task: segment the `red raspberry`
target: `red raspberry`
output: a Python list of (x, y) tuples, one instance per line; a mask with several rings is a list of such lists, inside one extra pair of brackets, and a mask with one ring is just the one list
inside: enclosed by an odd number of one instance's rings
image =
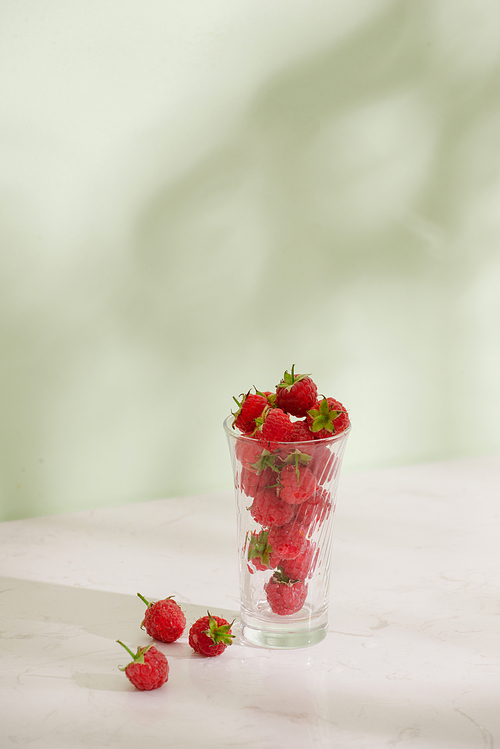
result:
[(138, 593), (138, 597), (145, 603), (147, 607), (141, 627), (146, 630), (147, 634), (157, 640), (167, 643), (171, 643), (177, 640), (182, 634), (186, 625), (186, 619), (184, 614), (176, 602), (171, 597), (152, 603), (148, 602), (142, 595)]
[(264, 586), (268, 602), (273, 612), (279, 615), (290, 615), (300, 610), (305, 602), (307, 595), (307, 585), (302, 581), (294, 581), (289, 579), (277, 570)]
[(282, 526), (273, 526), (269, 529), (268, 536), (268, 542), (272, 549), (273, 553), (281, 559), (294, 559), (305, 549), (307, 542), (304, 532), (299, 524), (293, 520)]
[(320, 401), (317, 401), (307, 414), (307, 422), (316, 439), (330, 437), (334, 434), (340, 433), (349, 427), (350, 423), (346, 410), (340, 402), (332, 398), (324, 398)]
[(238, 428), (241, 432), (250, 434), (255, 430), (256, 426), (255, 419), (261, 416), (263, 411), (268, 405), (267, 398), (262, 394), (257, 393), (253, 394), (249, 393), (240, 395), (241, 401), (233, 397), (239, 409), (232, 415), (234, 416), (233, 427)]
[(294, 372), (294, 364), (290, 373), (286, 371), (282, 380), (276, 388), (276, 406), (293, 415), (299, 417), (305, 417), (309, 409), (313, 407), (316, 401), (317, 395), (317, 387), (309, 375), (296, 375)]
[(269, 467), (260, 474), (246, 467), (242, 467), (240, 478), (240, 486), (244, 493), (249, 497), (255, 497), (257, 493), (262, 492), (267, 486), (271, 486), (276, 483), (276, 473)]
[(314, 476), (308, 467), (300, 465), (287, 465), (282, 469), (279, 480), (281, 485), (279, 496), (282, 501), (292, 504), (299, 504), (312, 498), (316, 494), (318, 487), (316, 480)]
[(314, 436), (310, 430), (306, 419), (293, 422), (292, 431), (291, 442), (304, 441), (310, 441), (316, 438)]
[(132, 657), (133, 660), (125, 667), (118, 667), (124, 671), (127, 677), (136, 688), (142, 691), (147, 691), (156, 689), (162, 686), (168, 680), (169, 670), (169, 666), (166, 656), (151, 645), (138, 648), (135, 655), (121, 640), (116, 641), (125, 648)]
[[(248, 552), (247, 557), (250, 563), (254, 566), (255, 570), (262, 571), (276, 567), (280, 561), (279, 555), (274, 552), (268, 543), (268, 532), (264, 530), (258, 534), (254, 533), (251, 534), (248, 546)], [(249, 567), (250, 573), (255, 571)]]
[(281, 570), (285, 576), (291, 579), (303, 581), (312, 576), (317, 560), (317, 551), (315, 543), (308, 540), (304, 549), (294, 560), (282, 560), (279, 565)]
[(317, 443), (311, 457), (308, 467), (315, 476), (318, 483), (320, 484), (324, 484), (331, 480), (338, 464), (337, 458), (335, 453), (331, 452), (330, 448), (324, 443)]
[(236, 440), (235, 451), (236, 458), (246, 467), (250, 467), (258, 461), (262, 453), (262, 444), (257, 439), (249, 438), (245, 438)]
[(257, 420), (257, 424), (259, 425), (259, 429), (256, 433), (257, 438), (271, 449), (275, 443), (284, 442), (289, 442), (292, 431), (292, 425), (289, 415), (285, 413), (282, 409), (274, 408), (264, 412), (262, 418)]
[(218, 656), (224, 652), (228, 645), (231, 645), (234, 637), (231, 633), (232, 622), (230, 625), (224, 618), (213, 616), (207, 611), (208, 615), (200, 618), (191, 626), (189, 633), (189, 644), (194, 650), (198, 654), (208, 657)]
[(311, 536), (317, 528), (321, 526), (324, 521), (328, 518), (332, 509), (332, 504), (330, 498), (330, 494), (323, 490), (316, 494), (312, 501), (304, 502), (297, 508), (293, 522), (300, 526), (304, 535)]
[(262, 490), (257, 493), (250, 508), (250, 512), (254, 520), (261, 525), (265, 527), (286, 525), (293, 517), (294, 513), (294, 508), (289, 504), (283, 501), (277, 496), (276, 489), (272, 488)]

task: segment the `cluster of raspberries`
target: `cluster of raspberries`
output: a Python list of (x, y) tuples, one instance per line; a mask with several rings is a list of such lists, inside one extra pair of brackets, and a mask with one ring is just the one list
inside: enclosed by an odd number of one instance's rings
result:
[[(116, 641), (128, 651), (133, 660), (126, 666), (120, 668), (135, 687), (143, 692), (159, 688), (169, 680), (169, 664), (165, 655), (152, 644), (142, 647), (138, 647), (136, 653), (131, 650), (121, 640)], [(139, 598), (146, 604), (146, 612), (141, 626), (154, 640), (165, 643), (173, 643), (180, 638), (186, 628), (186, 617), (179, 605), (170, 597), (151, 603), (138, 593)], [(234, 638), (231, 631), (232, 624), (223, 618), (207, 612), (207, 616), (199, 617), (189, 629), (189, 644), (196, 654), (209, 657), (221, 655)]]
[(311, 578), (318, 561), (318, 548), (311, 537), (329, 515), (332, 508), (332, 500), (327, 487), (337, 468), (337, 458), (328, 439), (347, 430), (351, 423), (343, 405), (335, 399), (318, 395), (317, 387), (309, 375), (295, 373), (293, 367), (286, 372), (274, 391), (250, 391), (235, 400), (238, 406), (234, 414), (233, 428), (241, 433), (235, 447), (237, 463), (236, 487), (252, 500), (248, 510), (259, 529), (247, 532), (246, 551), (249, 573), (273, 571), (264, 588), (271, 611), (279, 615), (290, 615), (300, 610), (305, 603), (308, 588), (306, 580)]

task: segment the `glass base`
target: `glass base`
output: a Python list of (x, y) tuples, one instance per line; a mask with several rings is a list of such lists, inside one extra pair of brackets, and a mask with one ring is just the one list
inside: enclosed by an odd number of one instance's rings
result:
[(273, 649), (294, 649), (307, 647), (317, 644), (326, 637), (328, 630), (328, 615), (326, 610), (313, 616), (296, 616), (298, 615), (279, 617), (259, 616), (253, 615), (243, 609), (241, 613), (241, 635), (242, 639), (253, 645)]

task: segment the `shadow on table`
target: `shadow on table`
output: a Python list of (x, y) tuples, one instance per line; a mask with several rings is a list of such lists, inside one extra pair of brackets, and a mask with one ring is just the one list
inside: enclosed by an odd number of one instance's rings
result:
[[(73, 643), (71, 655), (65, 655), (63, 644), (66, 640), (74, 643), (78, 636), (86, 633), (94, 637), (123, 641), (134, 650), (153, 641), (141, 627), (145, 608), (138, 596), (7, 577), (0, 577), (0, 613), (3, 624), (2, 638), (9, 654), (22, 658), (27, 656), (37, 663), (41, 651), (54, 652), (54, 676), (58, 658), (67, 662), (76, 656)], [(178, 602), (186, 616), (186, 630), (176, 643), (155, 643), (170, 659), (196, 657), (188, 643), (189, 626), (198, 618), (205, 615), (208, 610), (231, 621), (238, 619), (238, 612), (211, 606)], [(76, 671), (72, 670), (73, 677), (79, 686), (100, 690), (124, 691), (132, 687), (121, 674)], [(88, 661), (95, 665), (97, 651), (104, 667), (116, 656), (116, 662), (128, 658), (120, 647), (95, 646), (87, 639), (82, 639), (79, 665), (85, 662), (86, 655), (90, 656)], [(235, 635), (239, 634), (239, 625), (235, 622)], [(44, 644), (50, 638), (50, 645)]]

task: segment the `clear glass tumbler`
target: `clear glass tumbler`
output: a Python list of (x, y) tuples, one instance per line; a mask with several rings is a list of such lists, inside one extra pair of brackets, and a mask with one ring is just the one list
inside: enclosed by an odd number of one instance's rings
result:
[(333, 525), (339, 476), (350, 427), (344, 431), (327, 438), (298, 442), (282, 442), (264, 445), (257, 439), (243, 435), (232, 427), (234, 418), (230, 416), (223, 422), (231, 456), (237, 505), (237, 530), (241, 608), (241, 632), (244, 639), (253, 644), (269, 648), (298, 648), (312, 645), (322, 640), (327, 633)]

